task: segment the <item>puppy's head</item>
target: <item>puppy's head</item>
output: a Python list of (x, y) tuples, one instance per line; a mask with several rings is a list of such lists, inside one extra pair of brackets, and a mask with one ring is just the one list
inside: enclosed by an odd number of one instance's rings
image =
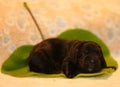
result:
[(100, 47), (97, 43), (90, 41), (84, 41), (86, 42), (82, 42), (82, 44), (77, 46), (76, 49), (75, 57), (77, 58), (77, 63), (78, 69), (81, 71), (79, 72), (88, 73), (94, 73), (100, 71), (103, 67), (107, 66), (106, 65), (102, 52)]

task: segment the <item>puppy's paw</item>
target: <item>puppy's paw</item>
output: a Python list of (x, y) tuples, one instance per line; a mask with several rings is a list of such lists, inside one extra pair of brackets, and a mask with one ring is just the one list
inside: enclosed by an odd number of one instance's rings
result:
[(73, 78), (77, 75), (70, 72), (66, 73), (64, 73), (67, 78)]
[(76, 64), (74, 64), (71, 62), (64, 62), (62, 68), (63, 66), (63, 72), (67, 78), (73, 78), (78, 74), (77, 69), (75, 65)]

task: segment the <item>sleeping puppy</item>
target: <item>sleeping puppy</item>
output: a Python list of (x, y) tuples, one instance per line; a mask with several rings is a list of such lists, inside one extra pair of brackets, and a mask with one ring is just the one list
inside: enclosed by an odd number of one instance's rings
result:
[[(35, 46), (29, 56), (28, 61), (29, 66), (30, 70), (31, 71), (41, 73), (51, 74), (55, 74), (64, 73), (66, 77), (71, 78), (75, 77), (77, 74), (82, 73), (93, 73), (101, 71), (103, 68), (107, 68), (107, 66), (103, 56), (103, 54), (100, 47), (97, 43), (91, 41), (87, 41), (71, 40), (67, 40), (55, 38), (51, 38), (53, 39), (48, 39), (43, 41)], [(115, 67), (111, 67), (109, 68), (113, 68)]]

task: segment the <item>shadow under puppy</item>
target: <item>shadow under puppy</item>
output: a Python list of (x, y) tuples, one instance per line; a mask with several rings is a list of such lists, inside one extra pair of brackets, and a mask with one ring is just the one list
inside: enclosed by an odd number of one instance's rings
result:
[[(77, 74), (82, 73), (93, 73), (98, 72), (104, 68), (110, 68), (108, 67), (107, 66), (105, 60), (103, 56), (103, 54), (100, 47), (97, 43), (91, 41), (87, 41), (71, 40), (67, 40), (55, 38), (51, 38), (53, 39), (48, 39), (43, 41), (35, 46), (29, 56), (28, 60), (30, 71), (41, 73), (51, 74), (55, 74), (64, 73), (66, 77), (71, 78), (75, 77)], [(115, 67), (110, 67), (113, 68)]]

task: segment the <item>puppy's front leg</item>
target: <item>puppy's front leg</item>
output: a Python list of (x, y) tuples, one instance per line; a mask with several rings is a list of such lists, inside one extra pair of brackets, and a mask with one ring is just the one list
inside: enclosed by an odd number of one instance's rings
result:
[(62, 67), (63, 73), (64, 73), (66, 77), (71, 78), (75, 77), (78, 73), (77, 65), (73, 63), (72, 59), (69, 57), (67, 58), (65, 58), (65, 61), (64, 59)]

